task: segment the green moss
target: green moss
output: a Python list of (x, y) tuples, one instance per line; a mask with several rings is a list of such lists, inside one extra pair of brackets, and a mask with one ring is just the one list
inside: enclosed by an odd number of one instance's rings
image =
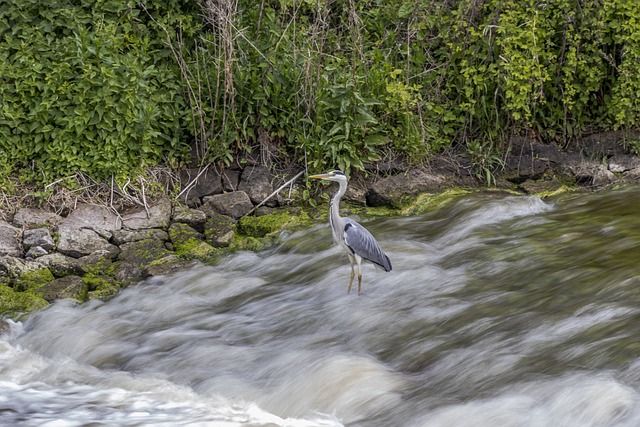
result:
[(534, 194), (543, 199), (545, 198), (549, 198), (576, 191), (579, 189), (577, 187), (563, 184), (558, 188), (553, 190), (549, 190), (540, 192), (537, 192)]
[(106, 300), (116, 295), (120, 288), (117, 282), (113, 279), (105, 275), (99, 274), (87, 273), (82, 278), (88, 288), (87, 299), (99, 299)]
[(257, 252), (265, 249), (274, 244), (277, 240), (276, 236), (271, 236), (260, 238), (249, 236), (245, 236), (239, 235), (234, 238), (229, 247), (229, 251), (238, 251), (243, 250)]
[(55, 279), (53, 275), (47, 267), (35, 270), (27, 271), (21, 274), (15, 281), (14, 288), (19, 292), (38, 289), (51, 281)]
[(22, 313), (29, 312), (43, 308), (48, 305), (47, 301), (39, 295), (30, 291), (26, 292), (18, 292), (6, 285), (0, 285), (0, 314), (13, 316)]
[(174, 250), (177, 255), (185, 259), (198, 259), (205, 260), (217, 255), (217, 250), (207, 243), (195, 238), (191, 238), (174, 244)]
[(464, 195), (470, 194), (471, 191), (463, 189), (450, 189), (438, 194), (422, 194), (415, 198), (406, 199), (404, 202), (405, 206), (401, 212), (404, 215), (417, 215), (440, 209)]
[(280, 212), (259, 216), (245, 216), (239, 220), (239, 231), (245, 236), (260, 238), (286, 230), (293, 230), (311, 224), (311, 220), (306, 212), (300, 210), (294, 211)]

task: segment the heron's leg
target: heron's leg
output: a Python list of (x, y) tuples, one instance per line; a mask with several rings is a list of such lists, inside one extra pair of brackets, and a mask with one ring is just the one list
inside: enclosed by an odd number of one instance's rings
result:
[(348, 293), (350, 293), (353, 281), (355, 275), (354, 266), (354, 261), (355, 263), (354, 257), (350, 254), (348, 254), (351, 265), (351, 271), (349, 284), (348, 289)]
[(356, 255), (356, 259), (358, 271), (358, 295), (361, 295), (362, 293), (362, 280), (361, 261), (362, 261), (361, 257), (360, 257)]

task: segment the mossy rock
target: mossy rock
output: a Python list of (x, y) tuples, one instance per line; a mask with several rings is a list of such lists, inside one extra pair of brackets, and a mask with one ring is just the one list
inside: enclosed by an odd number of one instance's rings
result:
[(418, 215), (434, 211), (440, 209), (457, 200), (462, 196), (470, 194), (471, 191), (463, 189), (450, 189), (438, 194), (433, 194), (429, 193), (421, 194), (417, 197), (405, 198), (403, 202), (405, 206), (401, 211), (403, 215)]
[(206, 242), (210, 244), (211, 246), (219, 248), (228, 247), (236, 234), (236, 222), (232, 217), (225, 215), (213, 213), (204, 225), (204, 231)]
[(102, 274), (97, 274), (88, 273), (81, 278), (88, 287), (87, 299), (100, 299), (104, 301), (112, 298), (119, 292), (120, 286), (114, 279)]
[(152, 262), (148, 264), (145, 269), (145, 272), (147, 275), (154, 276), (166, 275), (189, 267), (193, 265), (193, 262), (188, 261), (176, 255), (170, 255), (166, 257)]
[(245, 216), (239, 220), (239, 230), (243, 235), (256, 238), (261, 238), (281, 231), (295, 229), (311, 223), (309, 216), (303, 211), (289, 211), (285, 212), (278, 212), (260, 216)]
[(19, 292), (23, 292), (29, 290), (36, 290), (56, 279), (48, 268), (45, 267), (24, 272), (14, 281), (14, 289)]
[(72, 298), (81, 302), (86, 300), (87, 297), (88, 287), (81, 277), (74, 275), (71, 275), (56, 279), (39, 288), (36, 292), (42, 296), (45, 300), (50, 302), (57, 299), (68, 298)]
[(0, 285), (0, 314), (5, 315), (14, 316), (23, 313), (34, 311), (45, 307), (49, 304), (42, 296), (30, 291), (24, 292), (18, 292), (6, 285)]
[(171, 254), (171, 253), (165, 246), (163, 241), (152, 239), (147, 239), (124, 244), (120, 247), (121, 251), (118, 257), (119, 260), (143, 266), (151, 262), (162, 258)]
[(180, 223), (172, 223), (169, 229), (169, 236), (175, 252), (177, 255), (185, 259), (199, 259), (206, 260), (215, 256), (217, 252), (215, 248), (209, 244), (203, 241), (204, 236), (200, 233), (186, 224)]

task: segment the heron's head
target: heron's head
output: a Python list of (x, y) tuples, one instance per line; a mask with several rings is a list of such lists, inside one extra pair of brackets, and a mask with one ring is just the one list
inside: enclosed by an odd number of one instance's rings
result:
[(322, 174), (314, 175), (310, 175), (309, 178), (320, 179), (338, 182), (342, 182), (346, 183), (347, 182), (347, 178), (345, 174), (341, 171), (339, 170), (335, 170), (330, 172)]

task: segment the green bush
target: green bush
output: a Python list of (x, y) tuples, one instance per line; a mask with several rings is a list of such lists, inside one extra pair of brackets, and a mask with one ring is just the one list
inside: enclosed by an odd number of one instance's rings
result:
[(49, 182), (81, 171), (99, 179), (114, 175), (118, 177), (134, 173), (144, 166), (154, 165), (164, 158), (183, 154), (188, 113), (181, 95), (181, 85), (172, 60), (156, 29), (148, 23), (147, 15), (138, 8), (130, 8), (131, 3), (110, 0), (94, 2), (7, 0), (0, 5), (0, 149), (6, 157), (0, 164), (8, 165), (26, 181)]

